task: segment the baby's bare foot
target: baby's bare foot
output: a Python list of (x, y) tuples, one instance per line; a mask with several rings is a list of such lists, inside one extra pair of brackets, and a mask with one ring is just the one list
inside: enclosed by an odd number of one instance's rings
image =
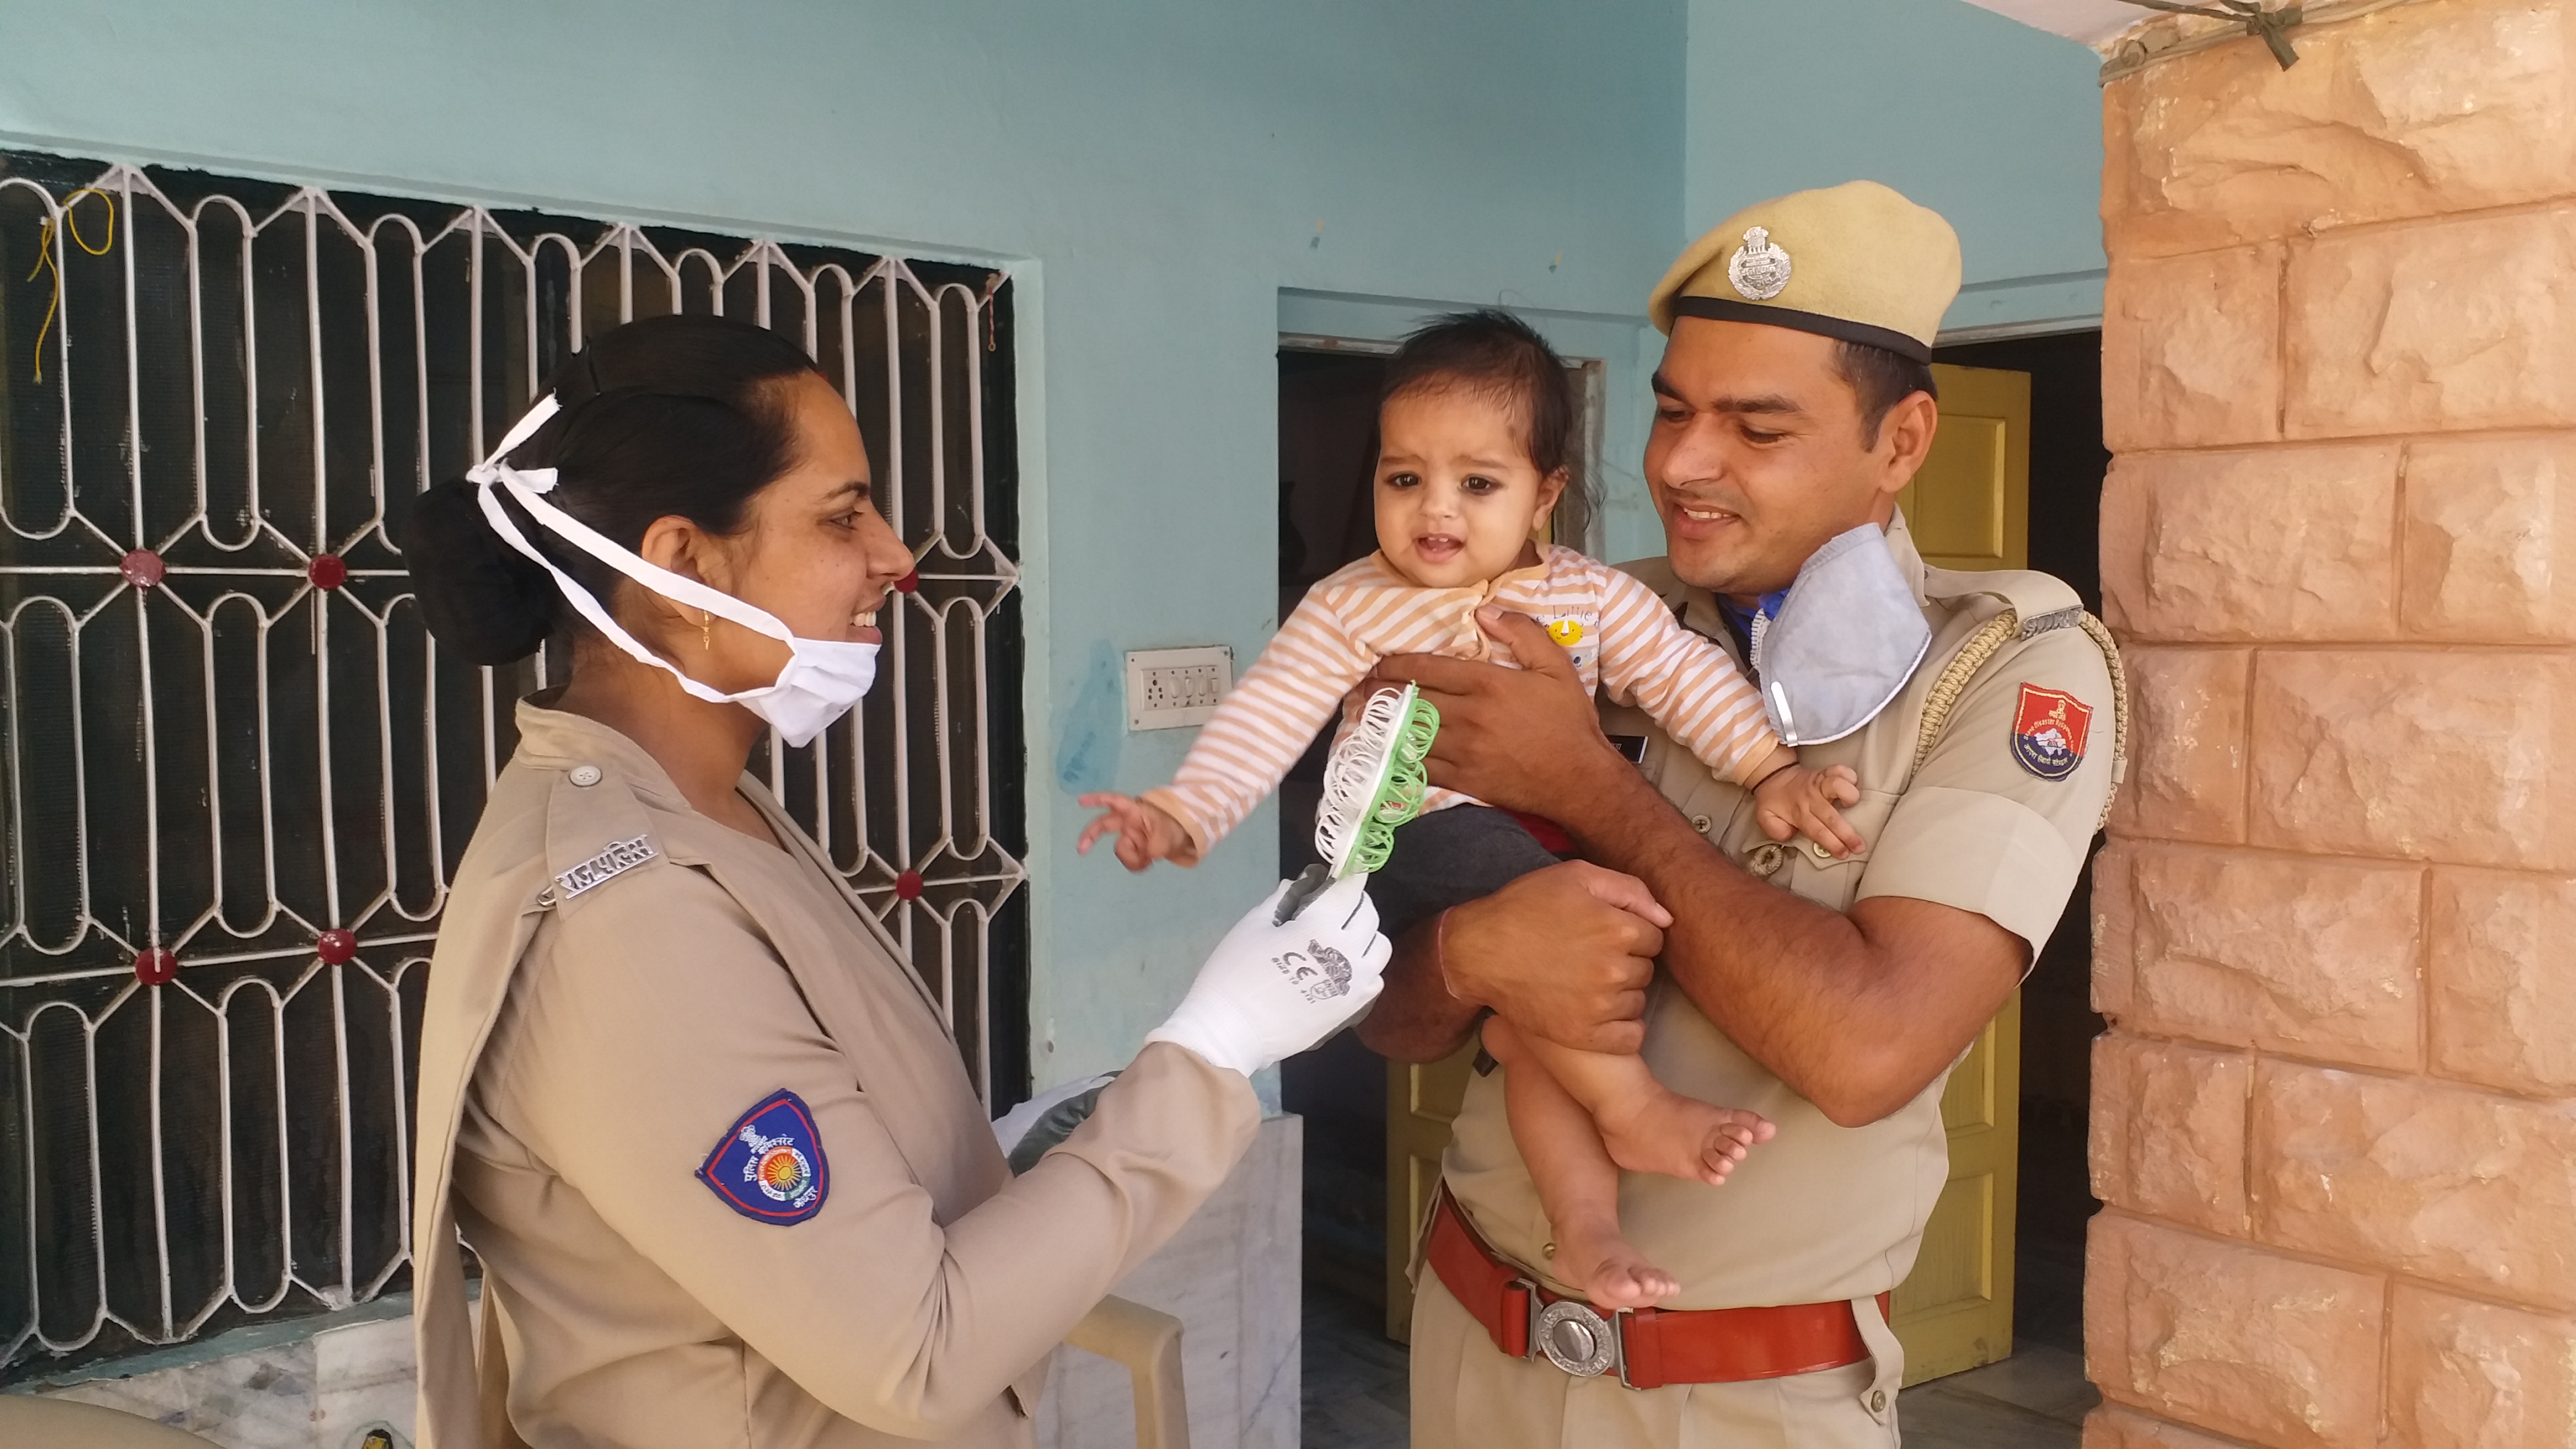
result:
[(1750, 1148), (1770, 1140), (1777, 1128), (1756, 1113), (1719, 1107), (1660, 1087), (1629, 1100), (1614, 1121), (1608, 1114), (1598, 1124), (1610, 1156), (1624, 1170), (1655, 1173), (1721, 1185), (1736, 1164), (1744, 1160)]
[(1578, 1287), (1585, 1298), (1597, 1308), (1612, 1310), (1648, 1307), (1679, 1292), (1676, 1279), (1647, 1260), (1611, 1225), (1589, 1229), (1579, 1226), (1558, 1229), (1553, 1265), (1557, 1278)]

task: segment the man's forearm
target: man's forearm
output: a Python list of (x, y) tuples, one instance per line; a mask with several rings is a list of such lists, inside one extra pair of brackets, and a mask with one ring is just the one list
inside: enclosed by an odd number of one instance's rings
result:
[(1439, 917), (1415, 925), (1398, 940), (1384, 975), (1385, 986), (1379, 998), (1355, 1029), (1363, 1045), (1396, 1062), (1437, 1062), (1456, 1050), (1476, 1024), (1481, 1008), (1455, 998), (1442, 978), (1438, 957)]
[(1588, 859), (1643, 880), (1676, 919), (1665, 943), (1664, 967), (1702, 1012), (1742, 1049), (1836, 1119), (1870, 1120), (1875, 1109), (1912, 1096), (1904, 1081), (1886, 1082), (1886, 1074), (1911, 1075), (1907, 1060), (1885, 1062), (1882, 1047), (1908, 1030), (1901, 999), (1879, 988), (1886, 979), (1876, 947), (1849, 917), (1749, 876), (1702, 838), (1640, 773), (1628, 770), (1587, 781), (1562, 823)]

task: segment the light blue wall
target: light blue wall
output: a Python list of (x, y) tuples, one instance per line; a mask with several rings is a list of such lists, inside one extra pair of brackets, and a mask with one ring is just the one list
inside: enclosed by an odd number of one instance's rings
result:
[(2087, 48), (1956, 0), (1690, 0), (1684, 214), (1693, 236), (1747, 205), (1786, 192), (1858, 178), (1876, 179), (1943, 213), (1961, 233), (1966, 284), (1944, 330), (2099, 317), (2104, 266), (2097, 216), (2102, 153), (2097, 57)]
[[(78, 5), (0, 5), (0, 142), (121, 160), (180, 160), (250, 174), (549, 206), (615, 218), (701, 220), (727, 229), (1008, 259), (1020, 279), (1036, 974), (1032, 1015), (1042, 1084), (1123, 1061), (1215, 936), (1270, 879), (1274, 826), (1259, 816), (1196, 873), (1161, 867), (1142, 879), (1070, 852), (1081, 789), (1139, 789), (1169, 777), (1188, 733), (1124, 734), (1119, 655), (1129, 648), (1227, 642), (1247, 661), (1274, 626), (1276, 338), (1284, 311), (1350, 297), (1516, 305), (1613, 364), (1611, 466), (1633, 473), (1647, 406), (1635, 378), (1653, 358), (1634, 319), (1682, 234), (1685, 0), (1127, 1), (1110, 5), (1037, 0), (791, 0), (724, 7), (678, 0), (86, 0)], [(1645, 552), (1654, 528), (1631, 504), (1612, 519), (1611, 547)], [(1410, 302), (1338, 314), (1381, 334), (1421, 309)]]

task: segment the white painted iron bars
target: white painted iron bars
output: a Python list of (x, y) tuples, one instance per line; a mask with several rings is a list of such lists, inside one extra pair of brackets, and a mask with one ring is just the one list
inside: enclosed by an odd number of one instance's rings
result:
[(978, 1080), (991, 1084), (993, 974), (1019, 969), (1017, 799), (1015, 500), (987, 474), (988, 388), (1009, 381), (998, 275), (849, 253), (19, 155), (0, 155), (0, 879), (0, 1377), (41, 1371), (48, 1358), (170, 1343), (267, 1315), (349, 1305), (385, 1290), (407, 1263), (410, 1074), (429, 942), (491, 775), (515, 743), (509, 701), (545, 681), (546, 660), (485, 672), (442, 657), (421, 629), (386, 523), (411, 493), (479, 458), (585, 333), (670, 310), (743, 315), (797, 337), (839, 383), (867, 432), (885, 509), (922, 564), (916, 585), (887, 617), (886, 677), (860, 712), (803, 752), (771, 747), (760, 765), (938, 994)]

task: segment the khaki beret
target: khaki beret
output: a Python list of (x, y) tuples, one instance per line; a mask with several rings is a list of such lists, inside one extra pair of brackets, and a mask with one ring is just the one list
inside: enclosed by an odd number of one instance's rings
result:
[(1941, 216), (1877, 182), (1854, 181), (1762, 202), (1737, 213), (1687, 248), (1651, 295), (1648, 313), (1658, 329), (1669, 335), (1678, 315), (1763, 323), (1875, 346), (1927, 362), (1940, 324), (1961, 285), (1961, 253), (1955, 232)]

